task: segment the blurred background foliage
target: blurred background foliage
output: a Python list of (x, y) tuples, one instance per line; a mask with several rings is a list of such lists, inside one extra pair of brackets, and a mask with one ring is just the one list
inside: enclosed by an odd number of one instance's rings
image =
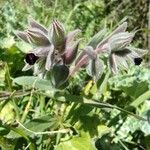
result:
[[(89, 150), (94, 150), (93, 145), (94, 141), (98, 150), (120, 150), (124, 149), (149, 150), (150, 132), (149, 124), (143, 122), (131, 117), (126, 117), (121, 113), (114, 109), (111, 111), (105, 108), (101, 109), (95, 108), (94, 109), (89, 106), (67, 102), (65, 104), (60, 101), (54, 90), (49, 88), (45, 81), (40, 81), (34, 86), (38, 89), (34, 94), (29, 90), (32, 88), (33, 78), (22, 78), (15, 80), (18, 85), (12, 84), (12, 79), (25, 75), (32, 75), (32, 71), (24, 72), (21, 71), (24, 64), (24, 52), (28, 51), (31, 47), (19, 40), (14, 34), (15, 30), (21, 30), (27, 27), (27, 19), (30, 15), (48, 28), (52, 20), (56, 18), (63, 22), (67, 31), (77, 28), (82, 30), (83, 41), (81, 47), (95, 34), (100, 30), (106, 27), (111, 30), (122, 20), (127, 19), (129, 26), (129, 31), (134, 30), (138, 30), (134, 40), (134, 45), (139, 48), (150, 49), (150, 39), (149, 35), (150, 31), (149, 4), (149, 0), (74, 0), (0, 0), (0, 95), (1, 101), (0, 111), (1, 109), (0, 117), (2, 121), (9, 123), (15, 118), (22, 121), (25, 127), (33, 131), (41, 132), (48, 129), (53, 130), (57, 130), (66, 127), (71, 128), (72, 132), (65, 136), (62, 134), (52, 135), (50, 139), (48, 135), (34, 135), (20, 127), (15, 130), (15, 127), (1, 124), (0, 131), (0, 144), (2, 149), (25, 149), (29, 144), (29, 149), (35, 149), (34, 144), (39, 147), (38, 149), (44, 149), (49, 150), (54, 149), (54, 144), (57, 150), (77, 149), (82, 150), (89, 148)], [(144, 68), (140, 66), (134, 67), (127, 73), (120, 74), (114, 77), (110, 77), (109, 73), (105, 72), (98, 84), (97, 91), (95, 95), (95, 85), (89, 81), (89, 77), (82, 71), (76, 75), (75, 79), (72, 79), (69, 86), (63, 94), (69, 94), (72, 99), (71, 95), (78, 95), (96, 99), (101, 99), (101, 102), (108, 102), (113, 105), (128, 109), (141, 115), (150, 117), (149, 110), (150, 105), (149, 100), (150, 79), (149, 64), (150, 52), (144, 58)], [(29, 108), (25, 107), (31, 99), (30, 106), (32, 108), (26, 115), (23, 111)], [(13, 97), (13, 91), (17, 91), (17, 95)], [(49, 92), (42, 93), (46, 89), (52, 90)], [(10, 99), (5, 103), (4, 99)], [(94, 139), (92, 144), (91, 139)], [(70, 135), (72, 137), (69, 141)], [(88, 146), (86, 148), (82, 145)]]

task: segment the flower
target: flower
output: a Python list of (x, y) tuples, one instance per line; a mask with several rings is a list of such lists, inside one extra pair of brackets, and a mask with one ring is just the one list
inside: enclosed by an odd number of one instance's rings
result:
[[(63, 26), (58, 20), (54, 20), (51, 25), (49, 30), (44, 27), (33, 19), (29, 17), (29, 27), (24, 31), (16, 31), (16, 35), (27, 43), (32, 44), (33, 48), (33, 49), (28, 52), (25, 57), (25, 65), (23, 69), (21, 70), (25, 71), (31, 68), (34, 68), (34, 75), (37, 75), (42, 74), (42, 78), (43, 76), (44, 78), (48, 71), (51, 71), (52, 78), (52, 82), (56, 84), (56, 86), (60, 85), (68, 78), (69, 72), (69, 65), (75, 60), (77, 53), (80, 40), (76, 40), (76, 36), (80, 31), (79, 29), (72, 31), (65, 35), (65, 30)], [(61, 76), (60, 72), (62, 72), (65, 76)]]
[[(50, 59), (48, 58), (52, 55), (54, 47), (53, 46), (50, 41), (48, 37), (48, 30), (43, 26), (34, 20), (35, 19), (29, 18), (28, 23), (29, 21), (29, 26), (26, 30), (22, 32), (23, 31), (16, 31), (16, 35), (20, 38), (26, 42), (33, 45), (33, 49), (28, 52), (25, 57), (25, 65), (23, 69), (21, 70), (25, 71), (33, 67), (34, 65), (35, 64), (40, 66), (42, 64), (40, 63), (46, 62), (45, 65), (45, 69), (47, 69), (51, 64)], [(34, 72), (34, 74), (38, 74), (38, 73), (42, 72), (42, 69), (39, 67), (38, 71)], [(36, 70), (35, 67), (34, 69)], [(47, 57), (48, 55), (49, 57)]]
[[(87, 72), (90, 76), (94, 77), (94, 80), (98, 80), (103, 71), (103, 67), (102, 63), (99, 62), (99, 66), (98, 64), (97, 57), (92, 57), (95, 55), (101, 55), (107, 53), (108, 57), (108, 62), (111, 69), (113, 73), (117, 73), (118, 72), (118, 68), (123, 69), (128, 69), (129, 65), (129, 62), (134, 62), (136, 58), (139, 58), (144, 55), (147, 51), (140, 49), (135, 48), (130, 46), (131, 43), (135, 34), (135, 32), (128, 33), (130, 32), (126, 31), (127, 27), (127, 22), (124, 22), (116, 28), (113, 32), (108, 35), (105, 28), (104, 30), (98, 32), (92, 39), (80, 54), (76, 61), (75, 67), (72, 69), (70, 75), (72, 75), (77, 71), (78, 71), (80, 67), (86, 67)], [(89, 46), (91, 47), (89, 52)], [(97, 67), (97, 71), (95, 70)], [(101, 73), (98, 72), (100, 71)]]
[(109, 39), (108, 44), (110, 49), (109, 60), (109, 64), (111, 69), (113, 73), (117, 73), (119, 68), (127, 70), (129, 67), (129, 63), (134, 63), (134, 60), (143, 56), (146, 52), (145, 50), (134, 48), (136, 47), (131, 47), (130, 44), (131, 43), (134, 36), (134, 33), (122, 32), (123, 33), (119, 33), (113, 36)]
[(138, 57), (133, 59), (135, 60), (134, 61), (135, 65), (140, 65), (142, 61), (142, 58)]
[(57, 87), (63, 84), (67, 79), (69, 75), (69, 67), (71, 63), (75, 60), (77, 53), (80, 40), (75, 40), (75, 39), (77, 35), (80, 31), (79, 29), (69, 32), (66, 36), (65, 34), (65, 30), (62, 24), (56, 20), (54, 20), (51, 27), (49, 34), (50, 36), (50, 40), (51, 42), (54, 46), (54, 56), (55, 54), (54, 60), (54, 64), (55, 64), (53, 68), (52, 67), (51, 79), (52, 83)]
[(65, 31), (61, 23), (56, 20), (53, 21), (51, 27), (49, 31), (44, 27), (31, 18), (29, 18), (29, 27), (24, 31), (16, 31), (16, 35), (23, 40), (28, 43), (33, 45), (34, 48), (28, 52), (25, 58), (26, 65), (25, 66), (23, 69), (23, 71), (25, 71), (29, 69), (35, 64), (38, 59), (42, 58), (46, 58), (46, 62), (45, 67), (46, 70), (50, 70), (52, 64), (56, 64), (61, 62), (59, 61), (63, 61), (64, 64), (71, 64), (75, 58), (77, 53), (79, 42), (81, 40), (76, 41), (74, 40), (76, 36), (80, 31), (79, 29), (75, 30), (76, 31), (69, 32), (67, 36), (65, 36)]
[(135, 35), (135, 32), (130, 32), (126, 31), (127, 27), (127, 22), (125, 22), (120, 25), (108, 36), (101, 41), (97, 46), (96, 51), (99, 53), (103, 52), (108, 53), (109, 57), (108, 62), (111, 69), (113, 73), (117, 73), (118, 72), (118, 68), (122, 69), (126, 69), (127, 70), (129, 66), (129, 62), (133, 63), (135, 58), (138, 58), (144, 55), (147, 51), (133, 47), (130, 46), (131, 43)]
[(50, 37), (52, 44), (53, 42), (54, 48), (57, 54), (62, 59), (63, 63), (64, 64), (68, 65), (72, 63), (76, 57), (79, 44), (80, 40), (79, 38), (79, 40), (75, 40), (75, 38), (80, 31), (81, 30), (77, 29), (68, 33), (69, 34), (65, 35), (65, 30), (63, 26), (59, 21), (55, 20), (54, 20), (52, 24), (52, 26), (50, 30)]

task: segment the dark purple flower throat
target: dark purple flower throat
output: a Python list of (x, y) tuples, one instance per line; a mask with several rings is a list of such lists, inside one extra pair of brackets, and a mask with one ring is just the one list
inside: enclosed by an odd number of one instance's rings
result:
[(26, 54), (26, 55), (25, 59), (28, 64), (30, 65), (34, 65), (38, 58), (38, 57), (33, 54), (33, 53), (30, 53)]

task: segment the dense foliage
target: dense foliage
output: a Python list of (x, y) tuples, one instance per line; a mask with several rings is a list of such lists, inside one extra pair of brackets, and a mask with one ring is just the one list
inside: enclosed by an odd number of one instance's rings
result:
[(131, 1), (109, 0), (54, 0), (32, 0), (10, 0), (6, 1), (0, 1), (0, 10), (1, 14), (0, 19), (0, 149), (13, 150), (24, 149), (37, 150), (69, 150), (125, 150), (150, 150), (150, 83), (149, 52), (141, 49), (149, 49), (148, 36), (148, 0)]

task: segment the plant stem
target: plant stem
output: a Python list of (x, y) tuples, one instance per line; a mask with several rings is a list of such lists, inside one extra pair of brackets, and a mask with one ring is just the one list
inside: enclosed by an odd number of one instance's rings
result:
[(100, 108), (103, 107), (109, 108), (116, 109), (120, 111), (133, 116), (138, 119), (145, 121), (148, 121), (146, 119), (142, 117), (132, 113), (132, 112), (126, 110), (122, 108), (118, 107), (117, 106), (106, 103), (100, 103), (95, 101), (89, 100), (84, 100), (84, 104), (89, 104)]
[(31, 91), (31, 93), (29, 99), (29, 100), (26, 106), (23, 114), (21, 120), (22, 124), (24, 122), (30, 109), (31, 101), (32, 103), (32, 98), (34, 90), (34, 87)]
[(52, 18), (54, 18), (57, 7), (58, 3), (58, 0), (55, 0), (54, 8), (52, 14)]
[(18, 124), (27, 131), (36, 135), (43, 135), (47, 134), (52, 135), (52, 134), (65, 133), (63, 134), (70, 132), (70, 129), (63, 129), (56, 131), (51, 131), (39, 132), (35, 132), (26, 128), (24, 125), (17, 121)]
[(9, 68), (7, 63), (5, 63), (5, 81), (8, 87), (8, 90), (11, 91), (12, 91), (12, 81), (10, 75)]
[(70, 21), (70, 17), (71, 18), (73, 14), (76, 10), (81, 4), (76, 4), (69, 14), (65, 22), (65, 25), (68, 25), (66, 24)]
[(38, 98), (40, 102), (40, 115), (44, 115), (45, 107), (45, 97), (39, 96), (39, 98)]
[(13, 95), (13, 98), (17, 98), (26, 96), (30, 94), (30, 92), (23, 92), (17, 91), (13, 92), (15, 91), (11, 92), (7, 92), (7, 90), (5, 93), (5, 91), (2, 93), (0, 93), (0, 101), (7, 100), (11, 98)]

